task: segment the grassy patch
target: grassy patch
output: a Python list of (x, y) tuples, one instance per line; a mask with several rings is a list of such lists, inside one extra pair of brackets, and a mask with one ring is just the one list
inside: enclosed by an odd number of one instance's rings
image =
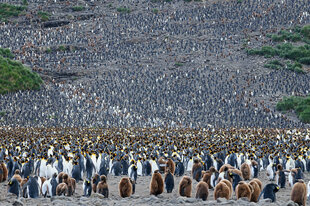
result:
[(61, 51), (66, 51), (67, 50), (65, 46), (62, 45), (58, 47), (58, 50)]
[(12, 17), (16, 17), (20, 15), (26, 8), (25, 6), (18, 6), (4, 3), (0, 3), (0, 22), (5, 21)]
[(11, 59), (15, 58), (14, 57), (14, 56), (9, 49), (5, 48), (7, 49), (0, 48), (0, 56)]
[(277, 103), (276, 108), (277, 110), (282, 111), (294, 110), (298, 116), (298, 117), (302, 122), (306, 123), (310, 123), (310, 96), (308, 97), (299, 97), (294, 96), (290, 97), (286, 97), (282, 100)]
[(41, 11), (40, 11), (37, 13), (41, 20), (44, 21), (48, 21), (50, 16), (51, 16), (49, 13)]
[(151, 11), (155, 14), (156, 14), (160, 11), (159, 10), (155, 8)]
[(40, 89), (40, 86), (43, 82), (39, 75), (33, 72), (28, 68), (23, 65), (19, 62), (13, 60), (9, 58), (4, 57), (0, 55), (0, 94), (4, 94), (8, 92), (12, 92), (20, 90)]
[[(277, 57), (293, 61), (295, 63), (289, 63), (285, 66), (277, 64), (271, 64), (269, 63), (265, 65), (265, 67), (275, 69), (279, 69), (281, 68), (286, 69), (300, 73), (305, 73), (302, 69), (302, 64), (310, 65), (310, 44), (307, 42), (310, 42), (309, 38), (310, 34), (310, 25), (302, 27), (295, 27), (294, 29), (286, 30), (281, 30), (276, 34), (268, 35), (274, 42), (278, 42), (289, 41), (285, 43), (278, 43), (275, 47), (269, 46), (264, 46), (258, 49), (248, 49), (247, 52), (250, 55), (260, 55), (266, 58)], [(295, 46), (290, 42), (302, 42), (302, 40), (306, 44), (299, 46)]]
[(78, 11), (82, 11), (85, 10), (85, 7), (81, 6), (76, 6), (71, 9), (76, 12)]
[(173, 65), (176, 67), (180, 67), (184, 65), (184, 64), (180, 62), (177, 62)]
[(130, 8), (123, 7), (119, 7), (118, 9), (117, 7), (117, 12), (124, 13), (130, 13), (131, 12)]

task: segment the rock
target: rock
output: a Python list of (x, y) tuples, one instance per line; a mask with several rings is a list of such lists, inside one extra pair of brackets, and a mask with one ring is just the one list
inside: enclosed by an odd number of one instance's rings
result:
[(105, 198), (104, 195), (97, 193), (92, 193), (91, 196), (91, 198), (95, 198), (104, 199)]
[(65, 25), (66, 25), (70, 23), (70, 21), (58, 20), (54, 21), (49, 21), (44, 23), (43, 26), (45, 28), (59, 27)]
[(242, 197), (238, 199), (237, 202), (245, 202), (243, 201), (248, 202), (249, 202), (248, 198), (244, 197)]
[(294, 206), (298, 205), (298, 204), (291, 200), (289, 201), (284, 205), (287, 206)]
[(7, 199), (11, 199), (9, 200), (13, 199), (17, 199), (17, 196), (15, 194), (11, 193), (7, 193), (6, 198)]
[(227, 199), (225, 198), (218, 198), (217, 201), (218, 203), (227, 202)]
[(186, 198), (185, 201), (187, 203), (192, 203), (196, 202), (196, 198)]
[(15, 200), (12, 205), (15, 206), (22, 206), (25, 204), (19, 200)]
[(271, 199), (267, 198), (268, 199), (263, 199), (258, 202), (262, 203), (271, 203), (273, 201)]

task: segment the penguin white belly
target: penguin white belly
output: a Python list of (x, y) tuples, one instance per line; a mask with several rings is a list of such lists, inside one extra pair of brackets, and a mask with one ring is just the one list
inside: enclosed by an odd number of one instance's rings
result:
[(142, 165), (140, 161), (138, 161), (137, 164), (137, 174), (140, 176), (142, 176)]
[(219, 182), (220, 180), (224, 180), (225, 179), (224, 174), (225, 176), (225, 172), (221, 172), (218, 177)]
[(45, 177), (46, 175), (47, 170), (46, 161), (45, 160), (41, 160), (40, 167), (39, 176), (41, 177)]
[(131, 169), (134, 165), (130, 165), (128, 169), (128, 175), (130, 175)]
[(260, 170), (261, 171), (265, 169), (263, 166), (263, 160), (262, 159), (258, 160), (260, 161), (260, 167), (261, 165)]
[(277, 172), (275, 176), (275, 181), (278, 186), (279, 184), (279, 176)]
[(214, 189), (216, 185), (215, 184), (215, 180), (214, 182), (215, 178), (215, 174), (213, 173), (211, 176), (210, 180), (210, 184)]
[(274, 172), (271, 165), (268, 165), (266, 171), (267, 169), (267, 178), (270, 180), (272, 180), (274, 176)]
[(225, 160), (225, 164), (228, 164), (228, 160), (229, 156), (226, 156)]
[(157, 164), (153, 159), (151, 162), (152, 169), (152, 173), (155, 173), (153, 172), (159, 169)]
[(251, 167), (251, 180), (254, 176), (254, 167), (253, 166), (249, 166)]
[(51, 189), (50, 180), (51, 179), (47, 180), (43, 183), (42, 188), (42, 195), (45, 196), (50, 197), (51, 195)]
[(191, 171), (193, 166), (193, 161), (194, 160), (190, 159), (187, 165), (187, 171)]
[(215, 169), (217, 170), (218, 165), (217, 161), (214, 160), (213, 163)]
[(111, 174), (112, 172), (111, 170), (113, 165), (111, 158), (109, 164), (109, 170)]
[(288, 176), (288, 177), (289, 184), (292, 188), (294, 184), (293, 179), (293, 175), (291, 171)]

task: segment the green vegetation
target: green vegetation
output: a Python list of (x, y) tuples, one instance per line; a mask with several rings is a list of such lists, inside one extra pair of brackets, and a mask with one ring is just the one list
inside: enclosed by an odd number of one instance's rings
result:
[(119, 7), (118, 9), (117, 7), (117, 12), (124, 13), (129, 13), (132, 11), (128, 8), (124, 7)]
[(287, 97), (277, 103), (276, 108), (277, 110), (282, 111), (294, 110), (298, 116), (298, 117), (302, 122), (306, 123), (310, 123), (310, 96), (308, 97), (301, 97), (293, 96), (291, 97)]
[(39, 75), (33, 72), (28, 68), (23, 65), (19, 62), (6, 57), (0, 55), (0, 94), (4, 94), (8, 92), (12, 92), (20, 90), (36, 89), (34, 90), (40, 89), (40, 86), (43, 82)]
[(44, 21), (48, 21), (50, 16), (51, 16), (49, 13), (40, 11), (37, 13), (41, 20)]
[(184, 64), (180, 62), (176, 62), (174, 66), (176, 67), (180, 67), (184, 65)]
[(155, 8), (152, 10), (154, 14), (156, 14), (160, 11), (159, 10)]
[(5, 58), (13, 59), (14, 57), (14, 56), (9, 49), (6, 49), (0, 48), (0, 56), (4, 57)]
[(48, 48), (44, 51), (47, 53), (51, 53), (52, 51), (52, 49), (50, 48)]
[(28, 4), (27, 0), (22, 0), (22, 4), (26, 6), (27, 4), (28, 6)]
[(4, 111), (0, 111), (0, 117), (2, 117), (6, 115), (6, 112)]
[(26, 8), (25, 6), (18, 6), (4, 3), (0, 3), (0, 22), (9, 20), (8, 19), (8, 18), (15, 17), (19, 16)]
[[(310, 33), (310, 24), (302, 28), (298, 27), (288, 30), (280, 30), (277, 34), (267, 35), (275, 42), (279, 42), (288, 41), (288, 43), (284, 43), (278, 44), (274, 47), (270, 46), (264, 46), (259, 49), (250, 49), (246, 51), (250, 55), (260, 55), (266, 58), (276, 57), (293, 61), (295, 63), (287, 62), (286, 66), (282, 63), (269, 63), (265, 65), (265, 67), (275, 69), (282, 69), (280, 68), (286, 69), (300, 73), (305, 73), (302, 69), (302, 64), (310, 65), (310, 39), (309, 41)], [(304, 45), (296, 46), (289, 42), (300, 42), (302, 41), (306, 43)]]
[(66, 49), (66, 47), (62, 45), (58, 47), (58, 50), (61, 51), (65, 51)]
[(81, 11), (85, 10), (85, 7), (81, 6), (76, 6), (71, 9), (74, 11)]

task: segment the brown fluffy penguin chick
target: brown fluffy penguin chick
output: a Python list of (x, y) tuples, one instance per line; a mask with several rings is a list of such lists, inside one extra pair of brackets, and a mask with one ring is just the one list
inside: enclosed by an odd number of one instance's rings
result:
[(74, 179), (69, 177), (68, 174), (64, 174), (62, 178), (64, 184), (65, 183), (67, 186), (67, 195), (70, 196), (74, 194), (75, 188), (75, 181)]
[(168, 168), (169, 169), (172, 175), (173, 173), (174, 175), (175, 169), (175, 165), (174, 161), (170, 158), (169, 157), (166, 163), (166, 167), (165, 170), (166, 172)]
[(224, 166), (223, 164), (219, 170), (219, 173), (226, 171), (229, 169), (234, 169), (234, 167), (229, 164), (224, 164)]
[(23, 186), (27, 183), (28, 179), (29, 178), (26, 178), (22, 179), (22, 180), (20, 184), (20, 187), (23, 188)]
[(132, 185), (129, 178), (124, 177), (120, 180), (119, 187), (119, 191), (120, 195), (122, 198), (129, 197), (132, 195)]
[(6, 166), (4, 162), (2, 161), (0, 164), (0, 182), (4, 182), (3, 181), (7, 180), (8, 176), (8, 171)]
[(261, 189), (259, 185), (256, 180), (253, 179), (253, 180), (248, 183), (253, 187), (253, 192), (251, 196), (251, 200), (249, 201), (254, 202), (258, 202), (258, 198), (261, 192)]
[(237, 199), (241, 198), (242, 197), (247, 197), (250, 202), (251, 199), (252, 191), (248, 184), (245, 182), (244, 181), (240, 181), (237, 186), (236, 189), (236, 195)]
[(197, 184), (196, 189), (196, 198), (199, 199), (203, 199), (201, 200), (206, 201), (208, 197), (208, 193), (209, 195), (208, 190), (209, 188), (207, 183), (203, 181), (201, 181)]
[(159, 167), (159, 171), (162, 173), (164, 173), (165, 172), (166, 162), (164, 159), (164, 157), (160, 157), (158, 160)]
[(92, 183), (92, 189), (95, 194), (97, 191), (97, 184), (95, 183), (99, 182), (97, 181), (101, 179), (100, 178), (99, 174), (96, 173), (93, 178), (92, 181), (93, 185)]
[(191, 174), (193, 178), (194, 179), (198, 182), (200, 181), (201, 177), (201, 172), (198, 171), (202, 171), (202, 165), (201, 165), (200, 161), (201, 160), (195, 159), (193, 164)]
[(220, 182), (215, 186), (214, 193), (214, 199), (217, 200), (219, 198), (226, 198), (227, 200), (230, 199), (230, 190), (228, 186), (223, 182), (222, 181)]
[(61, 183), (57, 185), (56, 190), (56, 195), (59, 196), (64, 195), (68, 193), (68, 187), (66, 183)]
[(154, 195), (156, 196), (162, 193), (163, 193), (164, 189), (164, 182), (162, 177), (158, 170), (157, 170), (153, 173), (150, 185), (150, 195)]
[(261, 181), (257, 178), (255, 178), (251, 181), (255, 181), (258, 185), (261, 191), (262, 191), (263, 187), (263, 185)]
[[(20, 184), (22, 181), (22, 179), (20, 175), (20, 170), (18, 169), (14, 172), (16, 173), (12, 176), (12, 180), (14, 177)], [(43, 183), (42, 184), (43, 186)]]
[(109, 193), (108, 186), (107, 182), (106, 177), (105, 175), (101, 175), (100, 177), (100, 181), (97, 186), (97, 190), (99, 194), (101, 194), (106, 198), (108, 198)]
[(63, 181), (63, 176), (66, 174), (64, 172), (60, 172), (58, 175), (58, 183), (62, 183)]
[(192, 185), (192, 181), (190, 177), (186, 176), (184, 176), (181, 180), (179, 184), (179, 194), (180, 196), (191, 197)]
[(233, 190), (232, 183), (229, 181), (225, 179), (224, 179), (220, 181), (224, 183), (228, 186), (229, 190), (229, 199), (231, 199), (233, 194)]
[(74, 178), (70, 178), (72, 186), (72, 194), (74, 194), (76, 189), (76, 180)]
[(243, 163), (241, 166), (241, 170), (242, 176), (244, 180), (249, 180), (251, 175), (251, 170), (250, 166), (246, 163)]
[(292, 189), (291, 194), (291, 200), (300, 205), (306, 206), (307, 196), (307, 187), (303, 180), (299, 180), (299, 182), (295, 183)]
[(212, 187), (210, 183), (212, 173), (209, 171), (205, 171), (207, 172), (204, 172), (202, 180), (203, 181), (207, 183), (209, 188), (213, 188)]

